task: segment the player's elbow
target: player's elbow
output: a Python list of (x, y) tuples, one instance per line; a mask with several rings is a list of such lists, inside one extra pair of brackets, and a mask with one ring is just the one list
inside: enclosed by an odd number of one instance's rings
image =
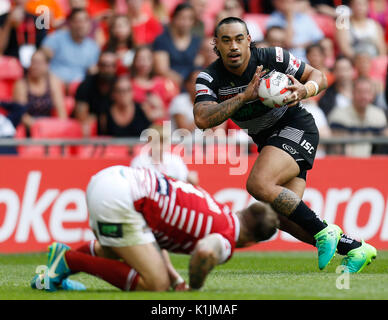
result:
[(324, 90), (328, 87), (328, 83), (326, 75), (322, 72), (316, 69), (313, 69), (312, 74), (313, 72), (313, 76), (309, 79), (318, 79), (316, 80), (319, 86), (319, 92), (323, 91)]
[(212, 248), (209, 248), (205, 246), (199, 246), (199, 248), (197, 248), (196, 253), (197, 257), (202, 261), (207, 261), (209, 265), (213, 266), (217, 264), (218, 259), (218, 255), (216, 251)]
[(198, 128), (203, 130), (209, 128), (209, 124), (206, 118), (199, 115), (194, 114), (194, 117), (195, 123)]
[(195, 249), (195, 255), (198, 260), (198, 261), (202, 261), (209, 271), (211, 269), (217, 265), (219, 260), (220, 260), (219, 251), (219, 245), (218, 241), (214, 241), (213, 237), (210, 235), (208, 238), (200, 240), (197, 245)]

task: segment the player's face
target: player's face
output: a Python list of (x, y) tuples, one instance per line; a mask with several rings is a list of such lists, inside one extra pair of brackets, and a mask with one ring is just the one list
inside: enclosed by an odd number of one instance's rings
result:
[(226, 67), (232, 69), (237, 69), (241, 67), (245, 67), (249, 60), (250, 56), (250, 44), (251, 40), (244, 25), (240, 23), (233, 23), (229, 24), (224, 24), (219, 28), (216, 40), (216, 46), (219, 52), (223, 62)]

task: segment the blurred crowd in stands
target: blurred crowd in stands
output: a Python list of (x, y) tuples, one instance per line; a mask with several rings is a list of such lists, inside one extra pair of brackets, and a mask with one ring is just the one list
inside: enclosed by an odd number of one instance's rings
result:
[[(92, 0), (0, 0), (0, 137), (61, 137), (139, 137), (142, 131), (152, 125), (159, 125), (165, 120), (171, 120), (173, 129), (185, 129), (191, 132), (196, 128), (193, 117), (194, 86), (197, 73), (218, 58), (213, 51), (213, 30), (216, 23), (227, 16), (237, 16), (245, 20), (256, 47), (281, 46), (326, 74), (329, 85), (328, 89), (319, 95), (304, 102), (305, 106), (314, 116), (322, 138), (334, 136), (387, 136), (388, 100), (387, 84), (388, 0), (309, 0)], [(366, 157), (376, 153), (388, 153), (386, 147), (357, 144), (331, 148), (330, 153)], [(216, 129), (228, 130), (237, 128), (230, 120)], [(330, 150), (321, 149), (318, 156), (322, 156)]]

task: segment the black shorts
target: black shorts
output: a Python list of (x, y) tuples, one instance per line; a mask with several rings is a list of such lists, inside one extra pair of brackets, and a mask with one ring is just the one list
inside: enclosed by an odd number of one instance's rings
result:
[(307, 171), (312, 169), (319, 141), (319, 133), (312, 115), (304, 109), (298, 106), (289, 108), (280, 120), (273, 126), (252, 137), (258, 148), (259, 153), (263, 147), (267, 145), (271, 145), (279, 148), (283, 150), (293, 157), (297, 163), (300, 169), (299, 177), (306, 181)]

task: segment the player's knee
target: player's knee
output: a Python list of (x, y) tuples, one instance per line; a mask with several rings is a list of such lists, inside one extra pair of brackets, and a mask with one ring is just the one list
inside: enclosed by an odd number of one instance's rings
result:
[(148, 278), (147, 285), (147, 289), (150, 291), (166, 291), (169, 289), (170, 285), (170, 281), (167, 273), (165, 274), (160, 274), (156, 276), (149, 279)]
[(271, 196), (271, 183), (263, 179), (257, 179), (253, 177), (249, 177), (246, 184), (246, 188), (249, 194), (253, 196), (255, 199), (266, 202), (270, 202)]

